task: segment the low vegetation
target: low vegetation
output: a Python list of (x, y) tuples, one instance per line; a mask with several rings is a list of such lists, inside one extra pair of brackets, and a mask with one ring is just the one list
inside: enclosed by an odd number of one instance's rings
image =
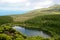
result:
[[(0, 40), (60, 40), (60, 5), (54, 5), (54, 6), (47, 8), (43, 8), (42, 10), (38, 9), (27, 13), (25, 14), (19, 15), (5, 16), (0, 16)], [(34, 37), (36, 36), (30, 37), (24, 36), (24, 34), (18, 32), (14, 29), (12, 29), (12, 25), (13, 27), (14, 25), (18, 25), (23, 27), (31, 29), (42, 30), (51, 36), (51, 38), (43, 38), (39, 36), (38, 36)]]

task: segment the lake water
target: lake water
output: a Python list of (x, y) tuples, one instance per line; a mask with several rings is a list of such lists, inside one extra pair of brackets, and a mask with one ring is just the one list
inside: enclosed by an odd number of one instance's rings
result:
[(23, 27), (17, 26), (16, 26), (12, 28), (15, 29), (19, 32), (20, 32), (25, 35), (29, 37), (34, 36), (40, 36), (45, 38), (49, 38), (51, 37), (42, 31), (35, 30), (27, 29)]

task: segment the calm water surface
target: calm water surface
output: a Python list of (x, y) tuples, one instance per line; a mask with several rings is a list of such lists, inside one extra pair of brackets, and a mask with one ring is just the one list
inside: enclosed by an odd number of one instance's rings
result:
[(49, 38), (51, 37), (42, 31), (35, 30), (27, 29), (23, 27), (17, 26), (16, 26), (12, 28), (15, 29), (25, 35), (30, 37), (31, 36), (40, 36), (45, 38)]

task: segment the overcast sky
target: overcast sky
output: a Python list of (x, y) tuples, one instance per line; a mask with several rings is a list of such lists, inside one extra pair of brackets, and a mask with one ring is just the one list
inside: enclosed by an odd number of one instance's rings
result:
[(30, 10), (37, 9), (50, 6), (54, 4), (60, 4), (60, 0), (0, 0), (0, 10)]

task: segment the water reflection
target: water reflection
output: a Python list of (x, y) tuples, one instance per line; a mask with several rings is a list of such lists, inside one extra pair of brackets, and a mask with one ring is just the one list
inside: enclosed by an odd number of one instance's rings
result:
[(21, 32), (27, 36), (30, 36), (28, 37), (33, 36), (40, 36), (45, 38), (49, 38), (51, 37), (42, 31), (34, 30), (24, 28), (19, 26), (14, 26), (16, 27), (12, 27), (15, 29), (20, 32)]

